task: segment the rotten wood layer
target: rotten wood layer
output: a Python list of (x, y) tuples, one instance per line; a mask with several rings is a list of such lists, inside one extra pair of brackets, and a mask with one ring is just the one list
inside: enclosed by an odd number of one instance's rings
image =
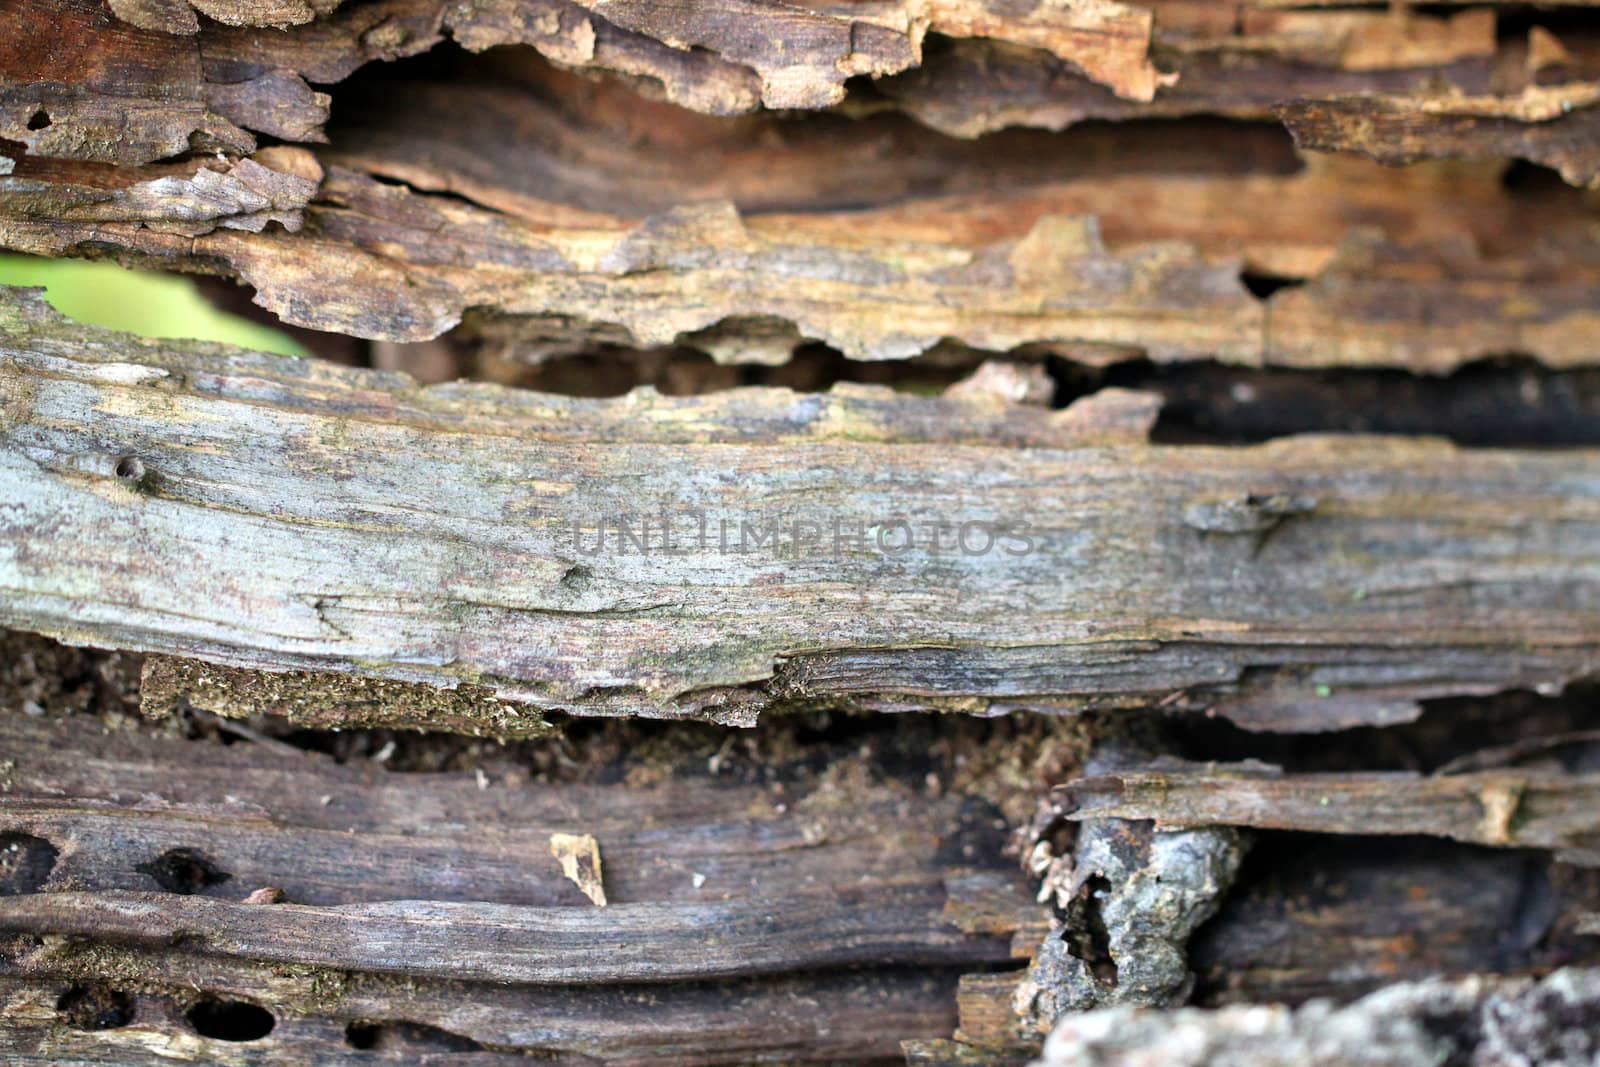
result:
[[(1396, 367), (1437, 374), (1488, 356), (1524, 352), (1556, 368), (1591, 362), (1597, 277), (1594, 203), (1564, 189), (1523, 196), (1502, 187), (1500, 165), (1422, 167), (1403, 173), (1356, 161), (1318, 161), (1300, 171), (1292, 151), (1257, 131), (1193, 126), (1158, 144), (1103, 129), (1059, 135), (1011, 133), (977, 147), (948, 141), (892, 117), (816, 120), (798, 129), (767, 116), (728, 124), (642, 101), (619, 87), (588, 88), (545, 71), (531, 88), (403, 81), (356, 96), (324, 158), (282, 145), (243, 159), (122, 167), (25, 157), (0, 182), (0, 244), (39, 255), (113, 255), (146, 265), (230, 276), (255, 288), (255, 301), (290, 324), (395, 342), (430, 339), (465, 321), (498, 354), (529, 361), (598, 344), (695, 347), (726, 363), (784, 363), (798, 346), (818, 340), (857, 360), (902, 360), (954, 343), (980, 350), (1043, 349), (1093, 363), (1140, 357), (1296, 367)], [(1300, 283), (1258, 298), (1248, 286), (1253, 275)]]
[[(1206, 114), (1268, 119), (1277, 108), (1304, 143), (1388, 155), (1524, 154), (1543, 159), (1548, 125), (1574, 127), (1563, 116), (1590, 107), (1599, 51), (1593, 26), (1581, 19), (1519, 19), (1502, 4), (1483, 3), (1440, 14), (1374, 4), (1338, 10), (1281, 10), (1279, 5), (1057, 0), (1025, 8), (976, 0), (911, 0), (874, 6), (717, 4), (688, 11), (612, 0), (384, 0), (339, 6), (332, 0), (246, 5), (230, 0), (118, 0), (107, 9), (88, 0), (31, 0), (9, 6), (5, 18), (14, 46), (0, 55), (0, 134), (37, 155), (143, 163), (191, 148), (253, 146), (251, 131), (316, 140), (328, 115), (328, 98), (310, 87), (338, 82), (366, 62), (411, 56), (450, 39), (475, 52), (508, 45), (529, 46), (565, 68), (615, 73), (678, 105), (713, 114), (831, 106), (845, 100), (851, 78), (874, 83), (847, 98), (858, 109), (898, 107), (939, 128), (968, 137), (1012, 123), (1057, 128), (1079, 120)], [(1426, 120), (1471, 99), (1475, 112), (1503, 119), (1459, 136)], [(1559, 86), (1566, 109), (1556, 116), (1527, 113), (1523, 96)], [(1594, 151), (1568, 136), (1572, 180), (1593, 180)], [(1352, 108), (1368, 121), (1309, 122), (1306, 107)], [(62, 45), (82, 58), (61, 65)], [(113, 136), (121, 119), (129, 137)]]
[[(260, 305), (298, 326), (396, 342), (430, 339), (464, 321), (521, 357), (596, 344), (697, 346), (729, 362), (782, 362), (798, 344), (817, 340), (858, 359), (906, 359), (950, 341), (985, 350), (1040, 344), (1094, 362), (1133, 356), (1299, 366), (1397, 366), (1430, 373), (1514, 351), (1563, 367), (1591, 362), (1596, 270), (1593, 204), (1545, 194), (1531, 205), (1498, 188), (1502, 160), (1533, 159), (1584, 185), (1593, 178), (1600, 34), (1581, 19), (1526, 26), (1485, 6), (1449, 13), (1319, 10), (1160, 4), (1152, 46), (1150, 13), (1128, 5), (1070, 0), (1009, 14), (975, 4), (668, 12), (645, 5), (409, 0), (264, 8), (269, 24), (321, 16), (289, 30), (209, 23), (193, 36), (148, 27), (194, 14), (185, 3), (124, 4), (123, 21), (87, 0), (10, 6), (0, 79), (0, 245), (42, 255), (108, 255), (171, 269), (222, 274), (254, 287)], [(855, 113), (899, 109), (963, 135), (1014, 123), (1059, 128), (1082, 118), (1185, 120), (1081, 129), (1069, 138), (1016, 131), (973, 145), (930, 133), (896, 115), (716, 118), (690, 113), (752, 110), (765, 95), (789, 105), (832, 101), (850, 71), (875, 71), (898, 48), (911, 63), (924, 30), (944, 24), (980, 35), (936, 50), (914, 79), (883, 79)], [(1281, 116), (1303, 147), (1361, 151), (1391, 164), (1445, 156), (1488, 161), (1409, 177), (1314, 166), (1304, 175), (1266, 127), (1222, 129), (1200, 117), (1261, 118)], [(1099, 47), (1135, 97), (1146, 45), (1172, 59), (1178, 82), (1133, 105), (1065, 68)], [(363, 64), (425, 52), (449, 35), (473, 49), (505, 48), (343, 82)], [(1240, 278), (1252, 272), (1308, 283), (1256, 300)], [(257, 134), (301, 144), (332, 140), (321, 161), (281, 144), (256, 154)], [(556, 69), (596, 66), (630, 76), (596, 81)], [(207, 0), (213, 18), (250, 21), (221, 0)], [(339, 122), (325, 129), (330, 99), (313, 84), (340, 94)], [(633, 90), (653, 85), (676, 103), (654, 105)]]
[[(544, 1056), (562, 1062), (712, 1064), (763, 1060), (851, 1062), (896, 1054), (900, 1038), (947, 1036), (954, 1029), (955, 979), (962, 970), (1010, 964), (1037, 909), (1001, 850), (1005, 822), (979, 798), (886, 780), (869, 757), (843, 757), (816, 771), (732, 782), (668, 747), (627, 764), (636, 782), (539, 782), (501, 764), (493, 773), (400, 773), (275, 746), (188, 741), (135, 728), (108, 729), (90, 717), (36, 718), (2, 714), (0, 992), (7, 1006), (0, 1038), (22, 1053), (141, 1063), (145, 1055), (205, 1063), (229, 1046), (196, 1035), (185, 1013), (208, 999), (246, 1000), (276, 1017), (271, 1036), (241, 1047), (258, 1054), (346, 1056), (345, 1025), (379, 1029), (378, 1040), (408, 1054), (472, 1050)], [(552, 833), (589, 832), (599, 844), (609, 905), (595, 908), (549, 853)], [(61, 998), (87, 986), (127, 999), (127, 1019), (87, 1034)]]

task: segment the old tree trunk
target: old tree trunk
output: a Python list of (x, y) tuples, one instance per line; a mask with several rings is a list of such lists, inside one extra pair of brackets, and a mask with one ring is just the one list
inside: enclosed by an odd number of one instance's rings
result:
[(1600, 4), (913, 0), (816, 4), (555, 0), (14, 0), (0, 6), (0, 245), (22, 274), (52, 256), (194, 275), (207, 300), (292, 334), (308, 359), (129, 333), (64, 317), (37, 288), (0, 288), (0, 1061), (19, 1064), (426, 1063), (1432, 1064), (1600, 1064), (1600, 76)]

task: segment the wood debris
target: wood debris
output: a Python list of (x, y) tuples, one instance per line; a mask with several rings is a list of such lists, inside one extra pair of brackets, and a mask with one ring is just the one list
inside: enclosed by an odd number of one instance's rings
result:
[(550, 838), (550, 852), (558, 859), (564, 876), (570, 880), (598, 907), (605, 907), (607, 903), (603, 882), (599, 845), (591, 834), (554, 833)]

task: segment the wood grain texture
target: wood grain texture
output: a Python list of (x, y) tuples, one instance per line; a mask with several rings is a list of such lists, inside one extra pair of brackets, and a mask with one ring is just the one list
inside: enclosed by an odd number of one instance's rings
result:
[(903, 881), (900, 891), (925, 899), (930, 886), (951, 906), (949, 932), (968, 930), (1002, 941), (1032, 908), (1020, 880), (1000, 858), (996, 814), (971, 797), (929, 798), (860, 776), (785, 790), (690, 777), (649, 787), (492, 781), (489, 789), (470, 773), (389, 773), (289, 752), (270, 756), (247, 746), (202, 746), (8, 715), (0, 726), (10, 764), (0, 798), (6, 829), (54, 842), (59, 853), (43, 888), (135, 893), (161, 888), (157, 858), (174, 851), (196, 850), (225, 878), (193, 887), (203, 895), (237, 903), (262, 886), (281, 888), (292, 903), (328, 908), (392, 900), (591, 910), (548, 849), (553, 832), (592, 833), (603, 849), (605, 888), (613, 904), (596, 922), (623, 905), (749, 904), (752, 912), (772, 912), (769, 899), (807, 890), (844, 908), (874, 906), (849, 887)]
[[(310, 1062), (356, 1067), (395, 1058), (422, 1065), (559, 1063), (576, 1065), (657, 1063), (691, 1067), (762, 1062), (878, 1065), (898, 1059), (902, 1037), (950, 1032), (955, 976), (935, 969), (874, 971), (743, 982), (558, 989), (345, 976), (299, 968), (240, 965), (210, 957), (111, 951), (99, 945), (95, 954), (42, 953), (28, 961), (31, 978), (0, 977), (0, 1041), (13, 1064), (74, 1064), (137, 1067), (228, 1062)], [(56, 1005), (73, 988), (104, 988), (110, 966), (138, 979), (128, 994), (134, 1017), (122, 1028), (88, 1031), (64, 1024)], [(197, 1035), (185, 1014), (200, 998), (191, 982), (211, 996), (267, 1006), (276, 1018), (271, 1034), (247, 1044)], [(353, 1046), (352, 1031), (371, 1046)]]
[(745, 723), (771, 703), (992, 710), (1129, 704), (1178, 692), (1250, 725), (1315, 728), (1410, 718), (1420, 697), (1560, 683), (1595, 667), (1600, 490), (1590, 453), (1465, 451), (1432, 441), (1305, 437), (1240, 450), (1125, 445), (1092, 414), (1116, 394), (1056, 414), (973, 399), (924, 400), (867, 388), (806, 397), (774, 389), (669, 400), (644, 391), (616, 401), (569, 400), (478, 386), (419, 388), (401, 377), (199, 346), (151, 343), (63, 324), (33, 299), (10, 295), (5, 309), (5, 623), (77, 641), (182, 654), (242, 666), (346, 671), (413, 681), (487, 686), (504, 699), (587, 714), (692, 715)]
[(731, 904), (610, 905), (604, 909), (531, 907), (408, 900), (324, 908), (290, 904), (256, 905), (144, 892), (52, 892), (9, 897), (0, 903), (0, 931), (37, 936), (53, 934), (155, 948), (188, 938), (199, 952), (274, 963), (431, 978), (542, 985), (664, 981), (735, 977), (876, 964), (963, 965), (1009, 962), (1010, 950), (1004, 939), (991, 939), (987, 949), (940, 921), (941, 887), (874, 884), (858, 907), (837, 908), (838, 887), (809, 903), (805, 894), (773, 896), (756, 909)]
[(1069, 819), (1150, 819), (1169, 827), (1227, 825), (1341, 834), (1429, 834), (1486, 846), (1553, 849), (1567, 862), (1600, 865), (1600, 781), (1595, 775), (1513, 769), (1427, 776), (1399, 773), (1344, 773), (1285, 775), (1271, 767), (1247, 764), (1128, 771), (1076, 781), (1064, 787)]
[[(402, 342), (430, 339), (462, 323), (497, 355), (527, 361), (601, 345), (695, 347), (726, 363), (783, 363), (797, 347), (819, 341), (856, 360), (905, 360), (952, 344), (990, 351), (1033, 346), (1084, 362), (1209, 360), (1285, 367), (1398, 367), (1434, 375), (1483, 358), (1524, 352), (1555, 368), (1589, 365), (1596, 326), (1595, 203), (1559, 187), (1529, 195), (1502, 187), (1502, 164), (1425, 166), (1401, 172), (1356, 160), (1317, 160), (1303, 170), (1283, 138), (1265, 129), (1186, 124), (1155, 141), (1134, 129), (1095, 128), (1054, 135), (1015, 130), (974, 145), (935, 135), (899, 117), (719, 120), (648, 102), (622, 85), (595, 86), (525, 57), (500, 56), (463, 80), (404, 78), (351, 89), (320, 163), (280, 145), (242, 161), (113, 166), (24, 154), (0, 181), (0, 245), (39, 255), (111, 255), (144, 265), (233, 277), (254, 289), (256, 302), (285, 321), (313, 329)], [(263, 197), (215, 175), (264, 168), (293, 195)], [(1247, 284), (1258, 274), (1295, 284), (1259, 298)]]
[[(0, 898), (0, 1039), (16, 1054), (82, 1056), (85, 1062), (213, 1062), (225, 1052), (342, 1062), (356, 1054), (344, 1026), (371, 1027), (379, 1051), (410, 1056), (466, 1051), (537, 1055), (568, 1063), (861, 1062), (896, 1055), (900, 1038), (947, 1036), (954, 1029), (956, 975), (973, 967), (1010, 965), (1019, 928), (1040, 915), (1012, 862), (1001, 857), (1005, 820), (977, 796), (890, 778), (876, 759), (856, 751), (766, 774), (721, 774), (668, 744), (628, 753), (623, 780), (536, 781), (501, 762), (491, 774), (403, 772), (276, 746), (186, 740), (131, 721), (109, 727), (86, 715), (35, 719), (8, 709), (1, 714), (0, 841), (45, 841), (54, 853), (36, 884)], [(268, 1038), (232, 1046), (197, 1035), (184, 1015), (196, 1001), (242, 999), (277, 1016)], [(592, 833), (602, 848), (609, 907), (596, 909), (564, 875), (547, 842), (552, 831)], [(66, 991), (87, 986), (120, 991), (132, 1001), (128, 1024), (85, 1035), (56, 1004)], [(270, 886), (288, 901), (259, 903)]]
[[(1027, 201), (1002, 235), (985, 231), (1009, 198), (982, 204), (965, 226), (958, 208), (946, 230), (927, 228), (946, 202), (930, 202), (914, 213), (742, 214), (728, 202), (673, 208), (641, 220), (588, 215), (550, 204), (558, 222), (525, 220), (332, 167), (297, 234), (273, 227), (257, 234), (221, 227), (191, 238), (110, 203), (95, 221), (74, 221), (70, 188), (42, 197), (23, 174), (3, 179), (32, 198), (0, 211), (0, 239), (14, 249), (47, 256), (113, 252), (150, 265), (231, 275), (257, 288), (256, 302), (299, 326), (408, 342), (435, 337), (471, 315), (474, 327), (510, 352), (601, 344), (698, 346), (729, 361), (781, 362), (803, 341), (821, 341), (858, 360), (907, 359), (951, 340), (986, 351), (1045, 344), (1096, 362), (1144, 356), (1160, 362), (1202, 359), (1299, 367), (1392, 366), (1439, 374), (1485, 356), (1524, 351), (1553, 366), (1585, 366), (1592, 353), (1594, 264), (1580, 227), (1525, 256), (1485, 256), (1463, 239), (1415, 244), (1327, 221), (1320, 231), (1262, 233), (1244, 245), (1260, 265), (1309, 268), (1310, 282), (1259, 301), (1240, 280), (1246, 266), (1235, 233), (1205, 232), (1207, 248), (1153, 234), (1108, 246), (1096, 217), (1052, 213), (1053, 206), (1095, 203), (1099, 189), (1073, 189)], [(1308, 200), (1326, 185), (1224, 182), (1201, 195), (1291, 192)], [(1156, 198), (1175, 204), (1187, 187), (1156, 185)], [(1554, 213), (1581, 227), (1589, 214)], [(863, 226), (877, 239), (859, 245)]]
[(1357, 151), (1389, 164), (1402, 164), (1426, 158), (1522, 158), (1556, 170), (1571, 184), (1593, 188), (1600, 179), (1600, 151), (1595, 148), (1600, 122), (1594, 83), (1534, 87), (1517, 96), (1490, 98), (1390, 95), (1343, 100), (1286, 102), (1276, 110), (1301, 147), (1318, 151)]

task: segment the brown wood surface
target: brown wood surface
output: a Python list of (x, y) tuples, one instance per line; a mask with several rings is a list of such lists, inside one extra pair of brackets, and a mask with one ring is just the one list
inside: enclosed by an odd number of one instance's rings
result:
[[(258, 1055), (343, 1047), (342, 1025), (378, 1023), (425, 1026), (493, 1050), (541, 1052), (564, 1061), (722, 1063), (754, 1059), (867, 1060), (897, 1053), (900, 1038), (947, 1036), (954, 1027), (955, 976), (978, 966), (1013, 966), (1015, 934), (1040, 914), (1011, 864), (999, 855), (1005, 823), (988, 803), (968, 794), (925, 791), (880, 778), (870, 759), (845, 757), (821, 772), (793, 771), (774, 781), (721, 780), (704, 765), (631, 763), (656, 784), (528, 781), (525, 776), (388, 772), (375, 763), (341, 765), (319, 754), (242, 742), (231, 746), (106, 727), (88, 716), (40, 719), (5, 713), (0, 841), (45, 842), (55, 855), (0, 898), (7, 1048), (89, 1056), (165, 1055), (202, 1062), (226, 1045), (171, 1037), (201, 995), (240, 998), (272, 1009), (283, 1029), (248, 1048)], [(70, 985), (101, 982), (136, 998), (138, 1019), (94, 1041), (60, 1025), (54, 1003)], [(609, 905), (593, 907), (549, 852), (552, 832), (589, 832), (599, 844)], [(247, 903), (267, 886), (282, 892), (285, 903)]]

